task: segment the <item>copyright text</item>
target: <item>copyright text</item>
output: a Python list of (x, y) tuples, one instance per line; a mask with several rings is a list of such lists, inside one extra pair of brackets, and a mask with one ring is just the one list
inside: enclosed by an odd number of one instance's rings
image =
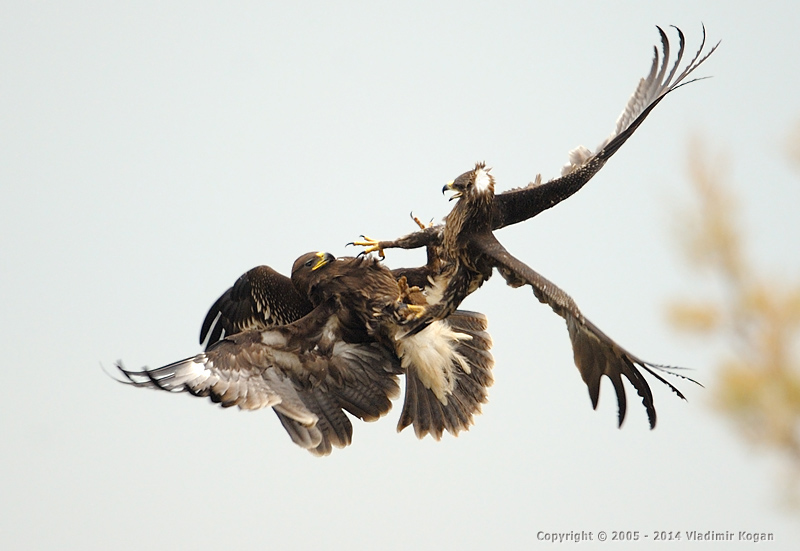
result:
[(536, 533), (537, 540), (554, 543), (596, 541), (602, 542), (607, 541), (717, 541), (746, 541), (755, 543), (776, 541), (773, 532), (763, 532), (743, 530), (739, 531), (685, 530), (665, 531), (661, 530), (647, 531), (616, 530), (612, 531), (585, 531), (553, 532), (541, 530)]

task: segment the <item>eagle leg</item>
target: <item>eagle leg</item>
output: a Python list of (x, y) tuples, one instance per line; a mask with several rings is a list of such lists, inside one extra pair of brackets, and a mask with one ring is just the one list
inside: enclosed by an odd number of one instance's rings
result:
[(425, 230), (427, 228), (433, 227), (433, 221), (432, 221), (426, 225), (417, 217), (413, 215), (413, 212), (410, 214), (412, 219), (421, 230)]
[(410, 286), (408, 283), (407, 277), (404, 275), (397, 280), (398, 286), (400, 290), (400, 297), (401, 301), (408, 303), (409, 299), (412, 294), (422, 292), (421, 288), (417, 286)]

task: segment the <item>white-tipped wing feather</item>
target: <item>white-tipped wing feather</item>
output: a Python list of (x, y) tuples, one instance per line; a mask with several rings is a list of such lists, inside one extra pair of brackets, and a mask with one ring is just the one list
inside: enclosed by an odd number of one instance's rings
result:
[[(129, 370), (120, 363), (116, 366), (130, 384), (173, 392), (187, 392), (198, 397), (207, 397), (224, 407), (236, 406), (246, 410), (272, 408), (295, 443), (318, 455), (329, 454), (332, 446), (343, 447), (351, 442), (352, 426), (344, 411), (366, 420), (377, 419), (389, 411), (392, 399), (400, 393), (397, 378), (400, 368), (397, 358), (389, 351), (376, 343), (349, 344), (338, 341), (329, 349), (314, 343), (322, 342), (320, 328), (324, 326), (328, 339), (334, 323), (310, 323), (304, 318), (299, 322), (265, 331), (248, 331), (229, 336), (208, 349), (205, 353), (155, 369)], [(298, 328), (303, 329), (302, 338), (298, 338)]]
[[(671, 92), (694, 80), (685, 80), (717, 49), (718, 43), (703, 55), (706, 42), (705, 28), (700, 48), (687, 66), (678, 73), (685, 49), (685, 37), (678, 28), (679, 44), (677, 57), (670, 69), (670, 44), (665, 32), (659, 26), (663, 55), (659, 56), (659, 49), (654, 47), (655, 55), (648, 75), (640, 80), (634, 92), (616, 122), (614, 132), (599, 145), (594, 152), (581, 145), (569, 152), (569, 162), (562, 168), (560, 177), (542, 183), (539, 177), (527, 186), (496, 194), (492, 224), (494, 230), (529, 219), (563, 201), (581, 189), (627, 141), (661, 101)], [(391, 244), (382, 242), (383, 249), (390, 248)]]
[[(627, 139), (626, 131), (641, 123), (640, 117), (647, 114), (665, 95), (683, 85), (694, 81), (683, 81), (690, 74), (714, 52), (719, 43), (701, 57), (705, 44), (705, 29), (703, 29), (703, 38), (700, 47), (693, 58), (680, 74), (676, 77), (685, 49), (685, 38), (683, 32), (675, 26), (679, 37), (679, 45), (677, 57), (667, 75), (670, 52), (670, 44), (667, 36), (661, 27), (657, 27), (661, 40), (663, 56), (660, 57), (658, 48), (654, 46), (654, 55), (650, 71), (646, 78), (642, 78), (616, 122), (614, 132), (609, 136), (592, 152), (584, 146), (580, 146), (570, 151), (568, 163), (562, 168), (561, 175), (565, 176), (574, 172), (589, 163), (592, 158), (598, 155), (616, 139), (623, 136)], [(614, 150), (618, 149), (619, 143)]]

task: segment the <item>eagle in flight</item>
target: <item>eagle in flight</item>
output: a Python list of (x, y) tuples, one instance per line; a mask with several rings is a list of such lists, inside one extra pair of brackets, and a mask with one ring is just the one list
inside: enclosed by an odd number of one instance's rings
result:
[(456, 310), (444, 320), (433, 320), (412, 336), (403, 327), (423, 313), (424, 296), (372, 256), (337, 259), (329, 253), (308, 253), (295, 260), (290, 279), (264, 265), (247, 272), (213, 304), (202, 326), (200, 340), (207, 345), (205, 353), (156, 369), (129, 370), (120, 363), (116, 366), (130, 384), (209, 398), (225, 407), (235, 406), (248, 410), (272, 407), (294, 442), (315, 454), (325, 455), (352, 442), (352, 425), (344, 412), (366, 421), (377, 420), (391, 409), (391, 400), (399, 394), (398, 375), (406, 375), (405, 398), (397, 430), (413, 424), (416, 435), (421, 438), (428, 434), (439, 440), (444, 430), (456, 435), (469, 427), (487, 397), (486, 388), (492, 384), (491, 341), (483, 314)]
[(527, 220), (577, 192), (597, 173), (668, 93), (687, 83), (686, 79), (716, 48), (702, 56), (705, 40), (686, 68), (678, 74), (686, 43), (680, 30), (677, 60), (669, 68), (670, 46), (666, 35), (660, 27), (663, 59), (656, 48), (650, 75), (642, 79), (617, 122), (615, 130), (594, 153), (583, 147), (574, 150), (560, 177), (543, 184), (540, 177), (528, 186), (496, 194), (490, 169), (482, 163), (445, 186), (457, 201), (442, 225), (430, 226), (390, 242), (366, 239), (355, 243), (384, 256), (384, 249), (426, 247), (427, 263), (423, 266), (390, 270), (372, 255), (337, 259), (328, 253), (308, 253), (296, 259), (289, 278), (264, 265), (248, 271), (212, 305), (202, 325), (200, 339), (205, 352), (159, 368), (128, 369), (120, 362), (116, 365), (128, 384), (207, 397), (225, 407), (248, 409), (272, 408), (295, 443), (319, 456), (352, 443), (352, 425), (347, 414), (366, 421), (376, 420), (390, 411), (392, 399), (399, 395), (398, 377), (405, 376), (405, 398), (397, 429), (412, 425), (418, 438), (429, 434), (438, 440), (445, 430), (455, 435), (469, 427), (487, 399), (487, 389), (492, 383), (491, 343), (484, 314), (458, 310), (459, 304), (497, 269), (512, 287), (530, 285), (535, 296), (566, 320), (576, 363), (596, 408), (601, 376), (609, 376), (617, 392), (620, 425), (627, 409), (622, 377), (627, 377), (641, 396), (653, 428), (657, 421), (650, 388), (639, 367), (684, 396), (659, 374), (674, 369), (643, 361), (625, 350), (584, 317), (570, 296), (512, 255), (495, 239), (494, 230)]
[(465, 297), (480, 287), (497, 269), (511, 287), (530, 286), (539, 301), (550, 306), (556, 314), (565, 319), (572, 344), (574, 360), (587, 387), (594, 409), (598, 403), (601, 377), (605, 375), (612, 381), (618, 400), (618, 425), (622, 425), (626, 412), (626, 398), (622, 377), (628, 378), (642, 399), (652, 429), (656, 425), (656, 414), (651, 390), (639, 367), (666, 385), (680, 397), (685, 399), (682, 393), (658, 373), (667, 373), (695, 382), (670, 367), (645, 361), (625, 350), (583, 315), (575, 302), (567, 293), (508, 252), (493, 234), (494, 230), (525, 220), (554, 205), (579, 190), (613, 155), (666, 95), (690, 81), (684, 80), (713, 53), (718, 44), (704, 55), (705, 30), (700, 48), (682, 72), (677, 72), (684, 53), (685, 38), (678, 28), (679, 48), (676, 60), (669, 69), (669, 40), (659, 26), (663, 55), (660, 61), (657, 47), (649, 75), (642, 79), (617, 122), (615, 130), (593, 153), (583, 146), (573, 150), (560, 178), (541, 185), (540, 176), (526, 187), (495, 195), (495, 180), (484, 163), (477, 163), (473, 170), (466, 172), (444, 186), (443, 192), (452, 191), (456, 203), (442, 225), (429, 227), (393, 241), (378, 241), (367, 239), (354, 243), (366, 247), (365, 252), (378, 251), (383, 257), (385, 249), (427, 247), (428, 261), (421, 274), (428, 283), (423, 285), (430, 304), (411, 330), (422, 329), (430, 320), (445, 318), (458, 307)]

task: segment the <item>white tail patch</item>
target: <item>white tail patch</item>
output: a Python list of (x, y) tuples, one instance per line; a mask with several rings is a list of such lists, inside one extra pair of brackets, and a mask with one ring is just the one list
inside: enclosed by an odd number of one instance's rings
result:
[(447, 405), (447, 396), (453, 393), (456, 382), (455, 374), (457, 366), (468, 375), (471, 370), (467, 360), (455, 350), (459, 341), (472, 339), (469, 335), (453, 331), (448, 323), (441, 321), (435, 321), (423, 330), (412, 336), (403, 338), (397, 342), (397, 351), (400, 358), (402, 367), (407, 370), (415, 370), (418, 377), (425, 387), (431, 390), (443, 405)]

